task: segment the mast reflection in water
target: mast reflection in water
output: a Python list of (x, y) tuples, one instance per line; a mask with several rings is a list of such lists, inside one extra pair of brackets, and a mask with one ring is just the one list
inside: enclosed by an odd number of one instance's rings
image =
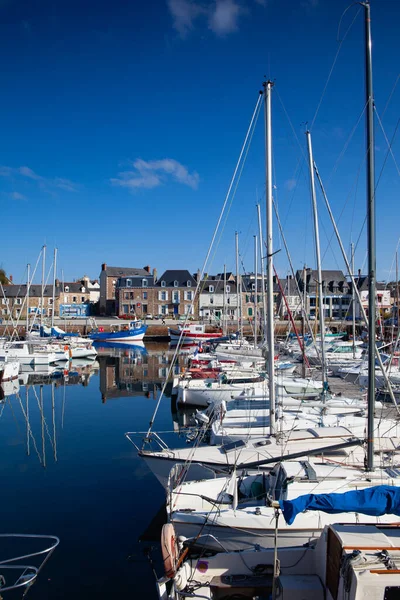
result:
[[(95, 362), (72, 361), (68, 368), (51, 368), (41, 371), (28, 370), (21, 374), (19, 380), (3, 384), (0, 399), (0, 439), (2, 495), (2, 532), (39, 533), (53, 533), (60, 537), (61, 543), (29, 593), (31, 599), (53, 598), (83, 600), (130, 596), (156, 598), (153, 574), (138, 539), (158, 512), (165, 499), (162, 488), (124, 436), (126, 430), (146, 431), (172, 358), (167, 345), (154, 344), (143, 347), (102, 347)], [(161, 403), (155, 429), (164, 431), (163, 438), (172, 447), (185, 446), (185, 437), (174, 434), (185, 422), (171, 415), (171, 402), (167, 397)], [(177, 372), (183, 363), (175, 367)]]

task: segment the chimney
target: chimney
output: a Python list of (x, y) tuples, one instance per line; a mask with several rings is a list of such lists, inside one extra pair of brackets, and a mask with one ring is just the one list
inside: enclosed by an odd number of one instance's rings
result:
[(107, 267), (107, 264), (105, 263), (103, 263), (101, 267), (102, 267), (102, 271), (106, 271)]
[(362, 277), (361, 276), (361, 269), (358, 269), (358, 278)]
[(154, 282), (157, 282), (157, 269), (155, 268), (153, 268), (153, 276)]
[(151, 271), (150, 265), (149, 267), (148, 265), (144, 267), (144, 271), (145, 269), (150, 275)]
[(12, 274), (10, 274), (9, 279), (10, 282), (12, 283), (13, 282), (13, 278)]

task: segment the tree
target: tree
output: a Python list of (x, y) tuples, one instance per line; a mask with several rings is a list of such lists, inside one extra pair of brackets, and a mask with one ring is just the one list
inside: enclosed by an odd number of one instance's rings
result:
[(9, 283), (9, 281), (4, 270), (5, 269), (0, 269), (0, 282), (3, 286), (4, 285)]

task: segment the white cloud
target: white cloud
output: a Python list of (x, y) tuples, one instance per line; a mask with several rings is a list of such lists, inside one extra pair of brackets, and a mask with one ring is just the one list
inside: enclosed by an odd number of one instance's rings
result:
[(204, 14), (205, 10), (200, 4), (187, 0), (167, 0), (167, 4), (173, 19), (173, 25), (174, 27), (182, 37), (186, 37), (187, 35), (193, 27), (194, 22), (200, 14)]
[(285, 187), (288, 191), (292, 191), (296, 186), (297, 185), (297, 181), (294, 179), (289, 179), (285, 181)]
[[(173, 22), (173, 26), (182, 38), (187, 37), (189, 33), (193, 30), (196, 23), (200, 22), (202, 26), (207, 25), (209, 29), (215, 34), (219, 36), (224, 36), (238, 30), (240, 16), (248, 12), (248, 4), (243, 0), (205, 0), (201, 1), (193, 0), (167, 0), (167, 5), (172, 17)], [(268, 0), (254, 0), (254, 3), (264, 7), (266, 6)], [(306, 0), (310, 2), (314, 2), (319, 0)]]
[(243, 10), (239, 4), (233, 0), (216, 0), (214, 9), (210, 15), (209, 20), (209, 27), (216, 35), (225, 35), (238, 30), (238, 19)]
[(37, 182), (41, 188), (47, 191), (54, 191), (54, 188), (62, 189), (66, 191), (75, 192), (78, 188), (77, 184), (67, 179), (58, 177), (54, 178), (47, 178), (38, 174), (29, 167), (23, 166), (17, 168), (13, 168), (6, 166), (0, 166), (0, 176), (14, 178), (26, 178)]
[(174, 159), (167, 158), (160, 160), (145, 161), (139, 158), (133, 162), (134, 171), (126, 171), (119, 173), (117, 178), (110, 179), (113, 184), (132, 189), (143, 188), (149, 189), (157, 187), (167, 182), (169, 178), (197, 190), (199, 182), (199, 175), (195, 172), (190, 173), (186, 167)]
[(27, 199), (26, 196), (18, 192), (12, 192), (10, 195), (10, 197), (16, 200), (25, 200)]

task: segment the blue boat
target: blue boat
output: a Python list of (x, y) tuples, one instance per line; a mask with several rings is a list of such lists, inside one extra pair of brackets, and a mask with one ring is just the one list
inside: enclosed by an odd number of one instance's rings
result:
[(89, 333), (88, 337), (97, 342), (101, 341), (105, 342), (134, 343), (142, 340), (147, 330), (148, 326), (143, 324), (141, 320), (135, 320), (126, 325), (120, 326), (119, 330), (106, 332), (103, 327), (99, 327)]

